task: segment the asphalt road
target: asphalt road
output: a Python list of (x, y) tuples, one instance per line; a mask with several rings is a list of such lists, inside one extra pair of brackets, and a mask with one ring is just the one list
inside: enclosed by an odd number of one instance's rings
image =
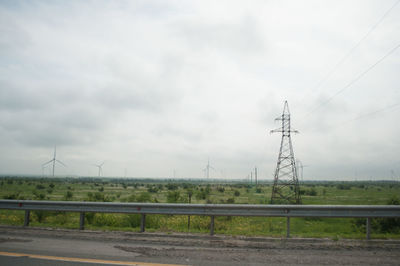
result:
[(327, 239), (287, 239), (231, 237), (227, 236), (212, 236), (192, 234), (168, 234), (113, 232), (65, 230), (14, 227), (0, 226), (0, 265), (141, 265), (145, 266), (156, 265), (233, 265), (399, 265), (400, 241), (396, 240), (343, 240), (335, 241)]
[(52, 266), (56, 265), (61, 266), (78, 266), (78, 265), (86, 266), (89, 264), (85, 263), (71, 262), (61, 261), (57, 261), (41, 259), (35, 259), (27, 257), (21, 257), (1, 256), (0, 254), (0, 265), (26, 266), (27, 265), (48, 266)]

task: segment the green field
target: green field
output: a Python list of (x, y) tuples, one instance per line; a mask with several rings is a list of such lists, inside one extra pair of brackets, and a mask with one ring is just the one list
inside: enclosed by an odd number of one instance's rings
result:
[[(263, 183), (258, 185), (236, 182), (219, 183), (215, 182), (208, 183), (195, 180), (176, 181), (170, 180), (73, 178), (31, 178), (1, 177), (0, 182), (0, 199), (40, 200), (55, 200), (129, 202), (189, 203), (189, 197), (191, 203), (228, 204), (269, 204), (272, 189), (271, 184)], [(302, 204), (341, 205), (376, 205), (399, 204), (400, 186), (399, 182), (385, 182), (307, 182), (301, 185)], [(344, 238), (365, 238), (365, 219), (307, 218), (291, 218), (291, 237), (327, 237), (335, 239)], [(286, 222), (284, 218), (246, 217), (216, 217), (215, 224), (215, 233), (220, 234), (281, 237), (285, 235)], [(178, 232), (209, 233), (210, 217), (191, 216), (190, 228), (188, 228), (188, 216), (155, 215), (147, 215), (146, 220), (146, 230), (161, 232)], [(85, 229), (139, 231), (140, 223), (140, 215), (114, 214), (86, 214)], [(79, 213), (41, 212), (36, 211), (31, 214), (31, 225), (44, 227), (77, 228), (79, 223)], [(400, 238), (400, 219), (372, 219), (372, 238)], [(0, 210), (0, 224), (7, 225), (23, 225), (24, 213), (20, 211)]]

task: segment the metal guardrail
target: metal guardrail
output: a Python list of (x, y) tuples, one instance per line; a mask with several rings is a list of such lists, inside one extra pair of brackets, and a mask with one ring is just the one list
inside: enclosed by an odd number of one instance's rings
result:
[(0, 209), (19, 210), (25, 211), (25, 215), (24, 226), (28, 226), (30, 218), (30, 211), (40, 210), (41, 211), (55, 211), (76, 212), (80, 213), (80, 229), (84, 229), (85, 212), (106, 213), (118, 213), (141, 214), (141, 232), (145, 232), (145, 221), (146, 215), (153, 214), (182, 215), (191, 215), (210, 216), (210, 234), (214, 235), (214, 216), (250, 216), (273, 217), (287, 217), (287, 225), (286, 236), (290, 238), (290, 217), (319, 217), (342, 218), (366, 218), (367, 239), (370, 239), (371, 223), (371, 218), (395, 218), (400, 217), (400, 206), (394, 205), (257, 205), (235, 204), (176, 204), (142, 203), (120, 203), (98, 202), (47, 201), (9, 200), (0, 200)]

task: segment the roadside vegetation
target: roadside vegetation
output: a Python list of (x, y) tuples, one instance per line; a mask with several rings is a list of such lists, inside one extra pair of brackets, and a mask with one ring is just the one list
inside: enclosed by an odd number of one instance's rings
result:
[[(128, 202), (180, 203), (221, 204), (269, 204), (271, 195), (272, 183), (262, 183), (257, 185), (237, 182), (210, 182), (187, 180), (180, 181), (172, 180), (126, 179), (70, 178), (31, 178), (1, 177), (0, 182), (0, 199), (71, 201)], [(301, 185), (301, 194), (303, 204), (338, 205), (373, 205), (400, 204), (400, 182), (360, 182), (306, 182)], [(307, 218), (291, 218), (291, 236), (296, 237), (329, 237), (334, 239), (343, 238), (365, 238), (365, 219)], [(215, 233), (220, 234), (281, 237), (285, 235), (286, 222), (285, 218), (243, 217), (215, 217)], [(146, 220), (146, 231), (208, 233), (210, 217), (191, 216), (189, 229), (187, 216), (147, 215)], [(87, 213), (85, 217), (86, 229), (139, 231), (140, 223), (140, 215)], [(31, 225), (44, 227), (77, 228), (79, 221), (79, 213), (72, 213), (33, 211), (31, 217)], [(372, 219), (372, 237), (377, 238), (400, 238), (400, 219)], [(0, 224), (7, 225), (23, 225), (24, 212), (18, 211), (0, 210)]]

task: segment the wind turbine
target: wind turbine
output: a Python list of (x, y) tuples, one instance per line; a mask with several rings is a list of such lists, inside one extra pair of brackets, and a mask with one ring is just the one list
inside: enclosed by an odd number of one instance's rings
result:
[(42, 169), (44, 169), (44, 167), (50, 163), (52, 163), (52, 175), (54, 178), (55, 170), (55, 163), (57, 162), (66, 167), (66, 165), (62, 162), (61, 161), (56, 159), (56, 145), (54, 149), (54, 154), (53, 159), (52, 159), (49, 161), (43, 164), (42, 165)]
[(98, 175), (100, 178), (102, 171), (102, 166), (103, 166), (105, 162), (102, 163), (98, 165), (96, 164), (92, 164), (97, 167), (98, 167)]
[(303, 181), (303, 169), (304, 167), (308, 167), (311, 165), (303, 165), (301, 161), (297, 159), (296, 162), (297, 160), (296, 164), (298, 168), (299, 167), (301, 171), (301, 176), (300, 174), (301, 178), (302, 183)]
[(209, 179), (209, 170), (210, 168), (214, 170), (216, 169), (214, 168), (211, 166), (210, 167), (209, 159), (208, 157), (208, 162), (205, 169), (202, 170), (205, 171), (207, 175), (207, 179)]

